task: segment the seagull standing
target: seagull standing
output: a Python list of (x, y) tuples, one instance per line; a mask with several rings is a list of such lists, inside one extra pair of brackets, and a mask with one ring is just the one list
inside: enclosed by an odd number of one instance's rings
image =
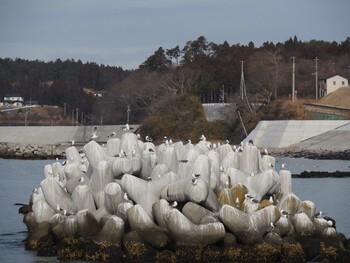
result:
[(116, 132), (113, 131), (110, 135), (107, 136), (108, 138), (112, 138), (116, 136)]
[(96, 127), (95, 125), (94, 130), (91, 136), (89, 141), (93, 140), (98, 138), (97, 131), (97, 125)]
[(145, 138), (145, 139), (147, 142), (151, 142), (154, 140), (152, 138), (147, 135)]

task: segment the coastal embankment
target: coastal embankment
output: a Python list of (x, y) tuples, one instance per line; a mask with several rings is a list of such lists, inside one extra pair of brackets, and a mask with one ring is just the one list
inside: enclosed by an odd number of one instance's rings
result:
[[(123, 125), (97, 125), (93, 126), (6, 126), (0, 127), (0, 158), (23, 159), (51, 159), (64, 157), (65, 149), (72, 145), (79, 147), (84, 145), (90, 140), (92, 135), (94, 134), (94, 140), (101, 144), (105, 143), (112, 136), (120, 138), (125, 131)], [(140, 125), (130, 125), (131, 130), (135, 132)]]

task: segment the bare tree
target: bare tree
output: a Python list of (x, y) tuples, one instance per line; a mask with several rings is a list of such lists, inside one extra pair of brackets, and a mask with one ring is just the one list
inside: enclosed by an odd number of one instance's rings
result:
[(175, 94), (179, 95), (188, 92), (195, 86), (198, 79), (200, 75), (201, 74), (197, 71), (184, 68), (177, 68), (177, 69), (170, 71), (166, 74), (163, 77), (160, 84), (161, 86), (173, 94)]

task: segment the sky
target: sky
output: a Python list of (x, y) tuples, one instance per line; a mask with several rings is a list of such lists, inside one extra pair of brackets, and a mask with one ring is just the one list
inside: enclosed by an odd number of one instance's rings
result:
[(19, 58), (32, 60), (49, 61), (72, 59), (119, 67), (126, 69), (136, 69), (160, 47), (166, 50), (179, 45), (182, 50), (187, 41), (193, 41), (202, 35), (210, 42), (221, 44), (226, 40), (230, 45), (237, 44), (245, 45), (252, 41), (257, 48), (266, 41), (275, 42), (283, 42), (296, 35), (300, 41), (318, 40), (342, 42), (350, 35), (350, 0), (344, 0), (58, 0), (0, 0), (0, 58)]

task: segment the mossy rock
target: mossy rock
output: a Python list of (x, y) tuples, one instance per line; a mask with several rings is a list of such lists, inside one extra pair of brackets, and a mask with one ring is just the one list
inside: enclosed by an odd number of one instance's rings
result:
[(177, 262), (202, 262), (202, 254), (204, 247), (199, 245), (193, 245), (195, 246), (178, 244), (175, 248), (175, 254), (177, 258)]
[(222, 256), (224, 261), (235, 262), (239, 262), (241, 258), (242, 250), (240, 247), (229, 247), (223, 250), (223, 254)]
[(298, 243), (283, 243), (281, 247), (281, 262), (287, 263), (291, 263), (306, 262), (306, 256), (300, 244)]
[(169, 250), (159, 250), (161, 251), (157, 251), (155, 257), (154, 262), (159, 263), (167, 262), (168, 263), (176, 263), (177, 261), (177, 259), (175, 253)]
[(280, 246), (273, 245), (266, 243), (262, 243), (254, 246), (252, 250), (253, 258), (255, 258), (251, 261), (262, 262), (279, 262), (281, 261), (280, 258), (281, 255)]
[(321, 242), (320, 247), (320, 256), (319, 261), (324, 262), (350, 262), (350, 250), (348, 250), (343, 247), (338, 247), (326, 245), (324, 242)]
[(61, 260), (80, 260), (103, 261), (103, 262), (110, 261), (117, 261), (119, 262), (125, 260), (126, 257), (123, 252), (119, 243), (96, 242), (92, 239), (81, 238), (79, 239), (70, 238), (66, 238), (61, 241), (57, 247), (57, 258)]
[(125, 241), (123, 244), (126, 256), (129, 259), (127, 260), (136, 261), (140, 260), (145, 261), (153, 261), (156, 251), (150, 246), (140, 242), (129, 241)]
[(220, 248), (213, 246), (209, 246), (205, 248), (204, 247), (202, 254), (202, 262), (222, 262), (223, 260), (223, 256), (222, 251)]

